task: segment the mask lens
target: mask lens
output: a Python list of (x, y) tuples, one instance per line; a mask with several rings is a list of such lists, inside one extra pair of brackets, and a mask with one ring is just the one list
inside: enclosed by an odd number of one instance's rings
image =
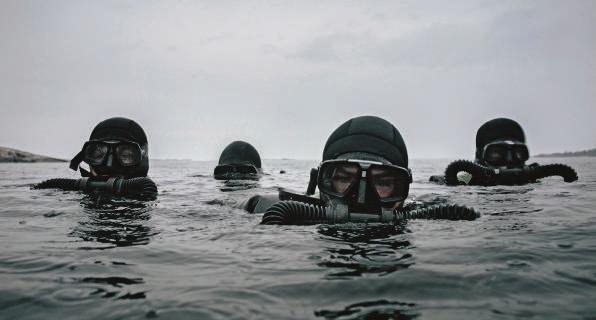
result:
[(513, 156), (517, 161), (524, 162), (528, 160), (529, 158), (529, 152), (526, 146), (522, 145), (518, 145), (513, 148)]
[(369, 181), (380, 200), (397, 199), (401, 200), (406, 198), (408, 193), (410, 180), (409, 173), (405, 170), (388, 166), (380, 166), (374, 165), (369, 170)]
[(319, 189), (326, 193), (342, 196), (346, 195), (352, 187), (358, 180), (360, 173), (360, 169), (357, 164), (345, 162), (331, 162), (327, 163), (323, 163), (320, 170), (319, 177)]
[(103, 164), (104, 161), (108, 153), (109, 148), (106, 144), (93, 142), (87, 144), (84, 151), (85, 157), (85, 161), (90, 165), (97, 166)]
[(233, 172), (233, 167), (229, 165), (218, 165), (214, 170), (214, 176), (220, 176)]
[(257, 174), (257, 169), (253, 166), (247, 165), (243, 165), (245, 166), (239, 166), (235, 167), (237, 173), (242, 174)]
[(488, 146), (485, 152), (484, 156), (484, 160), (488, 163), (494, 165), (502, 165), (506, 163), (506, 159), (507, 149), (497, 145), (491, 145), (493, 146)]
[(214, 176), (221, 178), (233, 178), (233, 175), (239, 175), (237, 176), (248, 175), (254, 175), (258, 174), (258, 170), (256, 167), (249, 165), (240, 165), (236, 166), (232, 165), (218, 165), (214, 170)]
[(116, 147), (115, 151), (121, 165), (124, 166), (134, 166), (139, 164), (141, 160), (141, 150), (137, 145), (131, 144), (125, 143), (127, 144), (121, 144)]

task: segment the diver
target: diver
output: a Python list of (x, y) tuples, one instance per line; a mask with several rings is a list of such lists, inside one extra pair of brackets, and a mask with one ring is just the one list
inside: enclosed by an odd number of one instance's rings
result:
[(523, 129), (516, 121), (506, 118), (497, 118), (484, 123), (478, 130), (476, 136), (476, 149), (474, 162), (463, 160), (454, 161), (447, 168), (444, 176), (430, 176), (430, 182), (444, 183), (451, 185), (518, 185), (535, 182), (542, 178), (557, 175), (563, 177), (565, 182), (571, 182), (578, 179), (576, 172), (568, 166), (561, 164), (546, 165), (542, 166), (536, 163), (527, 165), (530, 155)]
[[(33, 187), (37, 189), (48, 188), (57, 188), (67, 190), (77, 190), (115, 195), (146, 200), (154, 200), (157, 195), (157, 188), (154, 182), (147, 177), (149, 167), (148, 142), (144, 130), (133, 120), (121, 117), (113, 117), (98, 123), (91, 133), (89, 140), (84, 143), (80, 152), (75, 155), (69, 164), (72, 170), (78, 170), (83, 178), (78, 180), (72, 179), (50, 179)], [(89, 165), (89, 171), (79, 166), (83, 161)]]
[(242, 141), (234, 141), (227, 146), (222, 152), (219, 159), (218, 164), (214, 169), (213, 175), (216, 180), (254, 180), (258, 179), (261, 172), (261, 159), (256, 149), (249, 143)]
[[(305, 194), (295, 193), (281, 189), (278, 195), (254, 196), (242, 204), (243, 208), (252, 213), (265, 213), (262, 224), (309, 224), (352, 221), (376, 221), (385, 222), (394, 221), (398, 212), (403, 216), (415, 218), (425, 215), (436, 218), (454, 218), (468, 214), (476, 216), (473, 210), (463, 207), (452, 206), (436, 209), (434, 214), (428, 211), (414, 213), (405, 209), (404, 202), (408, 195), (412, 177), (411, 171), (408, 166), (408, 152), (404, 141), (398, 130), (386, 120), (372, 116), (360, 116), (349, 120), (337, 128), (329, 137), (324, 147), (322, 161), (317, 168), (311, 170), (310, 181)], [(313, 197), (317, 186), (319, 190), (319, 197)]]

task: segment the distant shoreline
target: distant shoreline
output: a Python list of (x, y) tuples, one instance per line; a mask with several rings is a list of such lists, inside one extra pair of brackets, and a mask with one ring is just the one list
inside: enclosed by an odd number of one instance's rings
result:
[(596, 157), (596, 148), (594, 149), (584, 150), (580, 151), (570, 152), (555, 153), (545, 154), (540, 154), (533, 156), (536, 157)]
[(28, 152), (16, 149), (4, 147), (0, 147), (0, 163), (27, 163), (50, 162), (66, 162), (66, 160), (40, 155), (35, 154)]

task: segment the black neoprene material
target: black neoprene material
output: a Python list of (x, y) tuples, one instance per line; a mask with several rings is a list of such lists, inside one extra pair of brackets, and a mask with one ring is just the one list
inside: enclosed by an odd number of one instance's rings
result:
[[(294, 201), (280, 201), (270, 207), (263, 216), (261, 224), (272, 225), (310, 225), (326, 223), (334, 223), (327, 215), (327, 208), (322, 206), (315, 205)], [(409, 210), (403, 210), (397, 209), (393, 212), (394, 222), (400, 220), (425, 219), (467, 220), (473, 220), (480, 216), (471, 208), (455, 205), (439, 205), (421, 209)], [(344, 223), (350, 221), (340, 221)]]
[(227, 146), (222, 152), (220, 156), (218, 164), (233, 165), (247, 164), (252, 165), (257, 168), (261, 168), (261, 159), (258, 152), (253, 146), (246, 142), (242, 141), (234, 141)]
[(99, 139), (106, 139), (110, 138), (130, 140), (138, 143), (142, 145), (147, 143), (147, 138), (145, 132), (138, 123), (130, 119), (122, 117), (113, 117), (100, 122), (95, 127), (91, 133), (90, 140)]
[(478, 130), (476, 136), (476, 160), (481, 160), (483, 148), (489, 143), (498, 140), (512, 140), (525, 143), (526, 141), (524, 132), (521, 126), (514, 120), (506, 118), (497, 118), (484, 123)]
[(389, 160), (392, 164), (408, 168), (408, 155), (405, 143), (400, 133), (392, 124), (385, 120), (374, 116), (361, 116), (349, 120), (336, 129), (329, 137), (325, 145), (323, 153), (323, 161), (337, 158), (343, 154), (355, 152), (375, 154)]

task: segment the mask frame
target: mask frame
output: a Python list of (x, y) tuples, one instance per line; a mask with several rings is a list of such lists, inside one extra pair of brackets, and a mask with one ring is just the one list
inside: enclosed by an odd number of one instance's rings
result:
[[(110, 155), (113, 157), (112, 162), (115, 159), (118, 165), (123, 168), (133, 168), (139, 166), (143, 161), (147, 153), (146, 148), (142, 147), (138, 142), (122, 139), (109, 138), (105, 139), (93, 139), (85, 142), (81, 150), (70, 162), (70, 168), (76, 171), (82, 161), (88, 164), (92, 167), (101, 167), (105, 165)], [(98, 144), (106, 145), (108, 148), (105, 154), (102, 158), (100, 162), (93, 162), (86, 156), (86, 148), (93, 143)], [(121, 156), (116, 150), (121, 145), (131, 145), (135, 147), (138, 155), (138, 159), (135, 159), (134, 163), (128, 164), (122, 161)]]
[[(487, 144), (483, 147), (481, 157), (482, 155), (482, 161), (489, 165), (494, 166), (519, 166), (523, 165), (529, 158), (529, 152), (528, 148), (526, 144), (521, 142), (510, 140), (499, 140)], [(498, 149), (498, 148), (502, 149), (501, 151), (505, 150), (502, 156), (500, 161), (491, 161), (487, 160), (488, 156), (492, 149)], [(517, 151), (520, 151), (521, 149), (525, 156), (519, 157), (517, 155)]]
[[(335, 159), (324, 161), (316, 169), (312, 168), (307, 194), (314, 194), (315, 185), (319, 187), (320, 192), (333, 198), (345, 200), (351, 197), (356, 193), (357, 202), (361, 204), (365, 203), (365, 196), (367, 188), (372, 188), (373, 192), (376, 196), (378, 201), (384, 206), (391, 205), (406, 199), (409, 193), (409, 186), (412, 182), (411, 169), (375, 161), (355, 159)], [(403, 192), (394, 196), (383, 198), (380, 197), (376, 188), (373, 184), (373, 179), (370, 178), (370, 171), (374, 168), (386, 169), (398, 171), (406, 178), (403, 187)], [(338, 166), (343, 164), (353, 166), (358, 165), (358, 170), (354, 175), (357, 180), (347, 189), (343, 192), (337, 192), (326, 187), (320, 188), (326, 184), (323, 182), (326, 166)]]

